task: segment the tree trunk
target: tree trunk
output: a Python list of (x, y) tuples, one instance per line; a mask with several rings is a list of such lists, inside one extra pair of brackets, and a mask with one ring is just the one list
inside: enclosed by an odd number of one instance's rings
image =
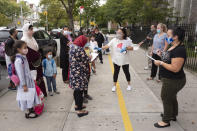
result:
[(68, 12), (69, 20), (69, 25), (72, 30), (73, 35), (74, 33), (74, 24), (73, 13), (71, 11), (69, 14)]

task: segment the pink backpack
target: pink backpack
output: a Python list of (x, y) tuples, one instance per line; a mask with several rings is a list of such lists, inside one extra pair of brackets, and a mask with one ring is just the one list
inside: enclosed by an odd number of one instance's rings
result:
[(35, 83), (36, 91), (39, 98), (41, 102), (42, 103), (34, 107), (34, 110), (37, 115), (41, 115), (42, 111), (43, 113), (44, 105), (44, 96), (42, 92), (38, 86), (37, 85), (35, 81)]
[[(8, 75), (13, 83), (16, 85), (14, 86), (18, 86), (20, 83), (20, 81), (16, 73), (16, 72), (15, 68), (14, 63), (12, 63), (8, 65), (8, 70), (7, 68), (8, 72)], [(24, 66), (24, 62), (22, 57), (20, 56), (16, 56), (17, 58), (21, 58), (22, 59), (22, 63)]]

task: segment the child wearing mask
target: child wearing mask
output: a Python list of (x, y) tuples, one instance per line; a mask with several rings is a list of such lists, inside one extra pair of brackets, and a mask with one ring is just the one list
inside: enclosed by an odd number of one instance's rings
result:
[[(95, 48), (98, 48), (98, 44), (96, 40), (95, 42), (95, 37), (93, 34), (90, 39), (90, 49), (91, 49), (93, 53), (97, 53), (97, 49), (96, 51)], [(96, 60), (96, 59), (91, 62), (93, 69), (92, 70), (95, 75), (96, 73), (96, 69), (95, 60)]]
[(27, 60), (26, 56), (28, 52), (27, 44), (23, 41), (19, 40), (16, 40), (14, 46), (14, 53), (12, 57), (11, 58), (12, 63), (14, 63), (15, 72), (20, 82), (19, 81), (19, 85), (17, 85), (17, 95), (16, 99), (18, 103), (18, 105), (22, 111), (26, 111), (25, 116), (27, 119), (30, 118), (36, 118), (38, 115), (35, 113), (34, 108), (37, 105), (41, 104), (41, 103), (38, 96), (36, 92), (36, 89), (34, 81), (32, 78), (31, 73), (29, 68), (29, 64)]
[[(55, 60), (53, 58), (52, 51), (49, 50), (46, 54), (46, 58), (42, 61), (42, 63), (44, 70), (43, 68), (44, 73), (43, 73), (46, 78), (48, 89), (49, 95), (52, 96), (53, 96), (53, 93), (54, 91), (55, 94), (59, 94), (61, 93), (57, 91), (56, 86), (56, 78), (57, 72)], [(52, 91), (51, 84), (53, 85), (53, 92)]]

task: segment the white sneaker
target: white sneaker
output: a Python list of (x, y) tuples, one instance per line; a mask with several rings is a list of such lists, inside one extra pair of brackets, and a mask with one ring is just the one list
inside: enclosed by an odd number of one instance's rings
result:
[(127, 89), (129, 92), (132, 88), (129, 84)]
[(113, 86), (112, 88), (112, 92), (115, 92), (116, 90), (116, 86)]

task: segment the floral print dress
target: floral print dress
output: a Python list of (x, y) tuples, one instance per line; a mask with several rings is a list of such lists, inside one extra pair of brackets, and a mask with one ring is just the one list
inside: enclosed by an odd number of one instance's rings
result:
[(89, 72), (89, 64), (90, 60), (86, 53), (85, 52), (83, 48), (84, 47), (77, 46), (73, 44), (71, 45), (70, 46), (69, 60), (70, 66), (69, 64), (70, 72), (69, 80), (70, 84), (70, 87), (75, 90), (83, 90), (87, 88), (88, 86), (88, 81), (90, 73)]

